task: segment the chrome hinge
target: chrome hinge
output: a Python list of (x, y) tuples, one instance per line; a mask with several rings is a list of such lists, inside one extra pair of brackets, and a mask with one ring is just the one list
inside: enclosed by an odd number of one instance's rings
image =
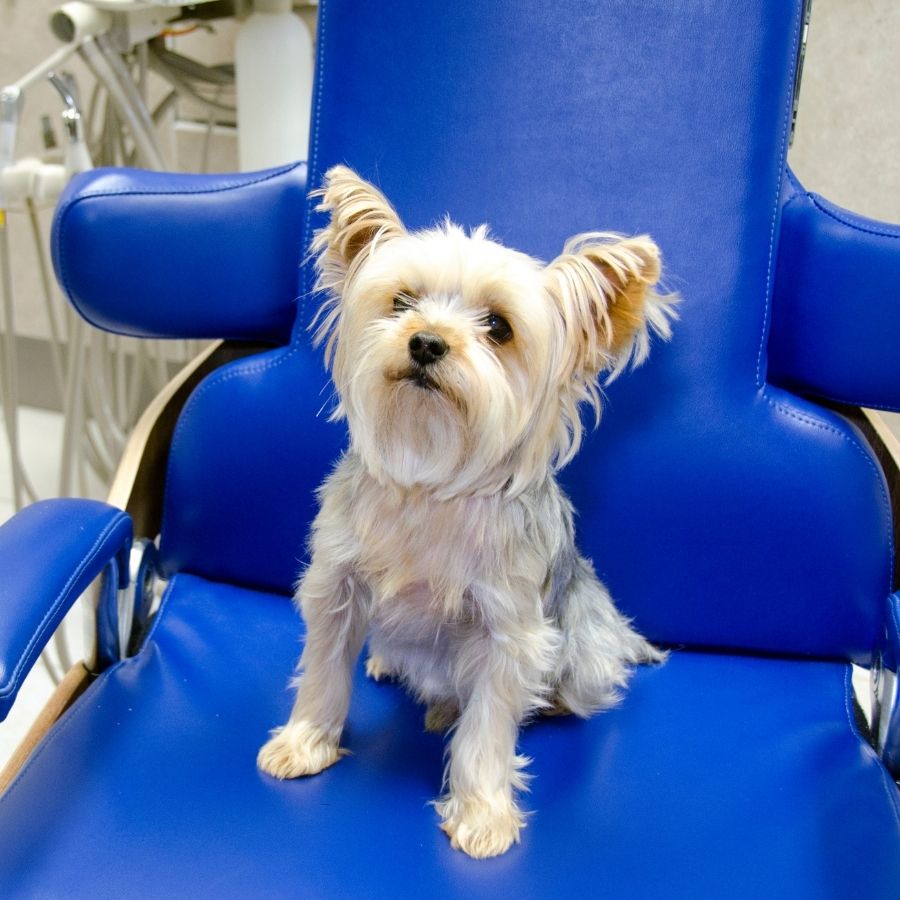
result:
[(128, 579), (125, 587), (119, 589), (116, 584), (121, 582), (118, 566), (114, 561), (85, 594), (87, 615), (85, 625), (85, 662), (90, 672), (98, 673), (120, 660), (135, 654), (141, 645), (162, 581), (158, 563), (159, 557), (155, 543), (146, 539), (139, 539), (133, 543), (128, 560)]
[(873, 662), (871, 673), (871, 722), (872, 734), (879, 756), (883, 753), (887, 741), (892, 719), (898, 714), (898, 675), (884, 664), (882, 653), (877, 653)]
[(142, 643), (159, 591), (162, 580), (159, 565), (159, 555), (156, 545), (147, 538), (136, 540), (132, 546), (129, 567), (129, 588), (126, 597), (121, 600), (119, 621), (121, 655), (125, 657), (135, 654)]

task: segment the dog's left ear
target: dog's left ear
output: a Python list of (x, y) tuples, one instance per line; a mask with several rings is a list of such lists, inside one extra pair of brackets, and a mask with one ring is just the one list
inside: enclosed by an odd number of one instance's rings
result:
[(406, 231), (395, 211), (381, 192), (346, 166), (336, 165), (325, 173), (323, 187), (312, 195), (322, 197), (316, 211), (330, 213), (330, 223), (315, 235), (311, 249), (316, 258), (322, 286), (340, 292), (346, 274), (352, 265), (363, 258), (379, 242), (405, 235)]
[(616, 234), (596, 232), (578, 235), (568, 241), (562, 254), (547, 266), (544, 273), (547, 288), (562, 317), (566, 333), (565, 374), (589, 381), (606, 370), (614, 377), (630, 364), (639, 365), (649, 353), (650, 330), (667, 339), (671, 333), (669, 319), (674, 317), (674, 297), (659, 296), (654, 289), (661, 276), (660, 248), (647, 236), (626, 238)]

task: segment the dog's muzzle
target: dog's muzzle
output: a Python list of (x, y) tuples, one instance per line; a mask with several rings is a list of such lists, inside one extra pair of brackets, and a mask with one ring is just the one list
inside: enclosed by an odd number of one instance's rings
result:
[(449, 352), (449, 347), (444, 339), (438, 335), (430, 332), (421, 331), (414, 334), (409, 341), (409, 353), (414, 362), (423, 367), (428, 366), (445, 356)]

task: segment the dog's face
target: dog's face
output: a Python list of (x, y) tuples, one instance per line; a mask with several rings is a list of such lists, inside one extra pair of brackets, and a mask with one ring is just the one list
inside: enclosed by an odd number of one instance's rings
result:
[(376, 479), (406, 487), (419, 486), (441, 497), (522, 490), (573, 455), (582, 434), (577, 407), (585, 399), (599, 411), (596, 377), (646, 356), (649, 327), (667, 336), (669, 305), (650, 290), (659, 278), (658, 248), (647, 238), (627, 240), (608, 235), (586, 235), (567, 245), (565, 253), (548, 266), (488, 239), (485, 227), (468, 234), (450, 222), (426, 231), (408, 233), (383, 195), (348, 169), (337, 166), (327, 172), (320, 209), (331, 212), (331, 222), (314, 240), (320, 288), (328, 292), (316, 338), (327, 341), (327, 355), (340, 400), (337, 414), (347, 417), (353, 446)]

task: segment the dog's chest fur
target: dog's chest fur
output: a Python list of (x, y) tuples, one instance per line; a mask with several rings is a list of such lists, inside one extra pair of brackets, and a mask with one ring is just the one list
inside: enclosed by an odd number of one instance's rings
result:
[(367, 586), (371, 595), (369, 617), (373, 640), (387, 653), (389, 643), (407, 655), (416, 645), (431, 654), (461, 638), (469, 630), (501, 615), (515, 616), (518, 604), (550, 608), (574, 560), (571, 508), (552, 477), (514, 500), (495, 495), (436, 500), (426, 493), (386, 487), (367, 474), (361, 461), (351, 452), (344, 457), (321, 491), (322, 508), (314, 528), (313, 550), (342, 560), (351, 573)]

